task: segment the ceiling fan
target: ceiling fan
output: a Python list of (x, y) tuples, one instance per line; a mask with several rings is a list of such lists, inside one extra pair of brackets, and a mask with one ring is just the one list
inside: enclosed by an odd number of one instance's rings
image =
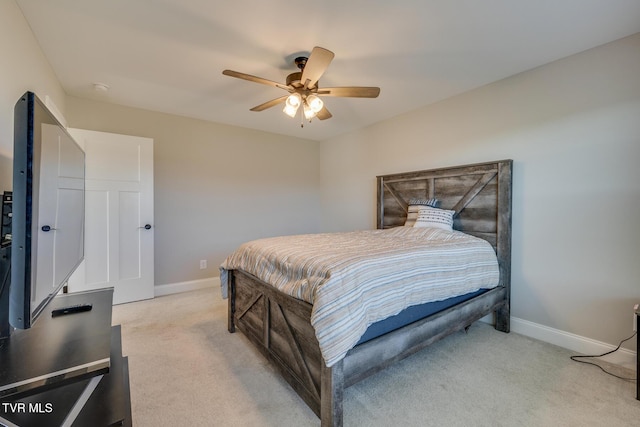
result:
[(314, 47), (309, 57), (295, 57), (295, 63), (300, 71), (292, 73), (287, 76), (285, 84), (243, 73), (231, 70), (224, 70), (223, 74), (229, 76), (267, 85), (286, 90), (289, 94), (266, 102), (250, 109), (252, 111), (261, 111), (284, 103), (284, 112), (291, 117), (295, 117), (299, 107), (303, 107), (301, 115), (309, 121), (315, 117), (321, 120), (330, 119), (332, 115), (319, 97), (324, 96), (345, 97), (376, 98), (380, 92), (380, 87), (335, 87), (319, 88), (318, 83), (320, 78), (324, 73), (334, 57), (334, 53), (321, 47)]

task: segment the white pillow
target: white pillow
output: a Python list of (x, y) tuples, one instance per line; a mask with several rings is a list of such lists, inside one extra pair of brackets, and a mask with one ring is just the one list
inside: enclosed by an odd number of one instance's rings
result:
[(404, 224), (404, 226), (411, 227), (413, 227), (418, 216), (418, 213), (419, 209), (423, 206), (415, 205), (409, 205), (408, 207), (408, 211), (406, 220)]
[(407, 217), (404, 226), (413, 227), (418, 216), (418, 212), (421, 207), (427, 206), (436, 207), (439, 202), (438, 199), (433, 198), (431, 199), (420, 199), (412, 198), (409, 203), (407, 213)]
[(418, 211), (418, 215), (413, 227), (420, 228), (431, 227), (443, 229), (451, 231), (453, 224), (453, 216), (456, 212), (452, 210), (447, 210), (425, 206), (421, 206)]

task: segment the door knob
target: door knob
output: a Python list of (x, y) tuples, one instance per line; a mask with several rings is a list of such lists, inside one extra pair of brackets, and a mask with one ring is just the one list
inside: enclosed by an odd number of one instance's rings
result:
[(143, 227), (139, 227), (139, 229), (143, 228), (147, 230), (151, 229), (153, 227), (149, 224), (144, 225)]

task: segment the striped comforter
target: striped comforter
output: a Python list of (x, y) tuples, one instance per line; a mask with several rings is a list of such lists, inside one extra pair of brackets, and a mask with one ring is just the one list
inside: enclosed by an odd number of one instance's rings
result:
[(325, 363), (329, 366), (342, 359), (357, 342), (371, 324), (396, 314), (412, 305), (441, 300), (485, 288), (497, 287), (499, 272), (495, 252), (487, 241), (460, 232), (431, 228), (397, 227), (391, 229), (276, 237), (257, 240), (245, 243), (226, 259), (220, 267), (223, 296), (226, 297), (228, 270), (239, 269), (249, 273), (289, 295), (313, 304), (311, 323), (314, 328)]

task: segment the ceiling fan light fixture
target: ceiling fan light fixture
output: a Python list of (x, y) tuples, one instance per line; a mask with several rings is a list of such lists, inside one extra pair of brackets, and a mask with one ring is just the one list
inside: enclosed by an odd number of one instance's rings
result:
[(302, 102), (302, 96), (298, 93), (293, 93), (288, 97), (287, 97), (283, 111), (284, 113), (293, 118), (295, 117), (298, 109)]
[(306, 103), (313, 112), (317, 114), (323, 107), (323, 101), (317, 96), (312, 94), (312, 95), (307, 96), (306, 101)]
[(295, 117), (299, 106), (293, 106), (286, 102), (283, 111), (284, 113), (293, 118)]
[(306, 101), (303, 105), (303, 109), (305, 118), (310, 121), (312, 119), (317, 115), (317, 112), (312, 109), (308, 104)]
[(299, 107), (302, 102), (302, 98), (300, 94), (298, 93), (293, 93), (287, 98), (286, 103), (287, 105), (296, 109)]

